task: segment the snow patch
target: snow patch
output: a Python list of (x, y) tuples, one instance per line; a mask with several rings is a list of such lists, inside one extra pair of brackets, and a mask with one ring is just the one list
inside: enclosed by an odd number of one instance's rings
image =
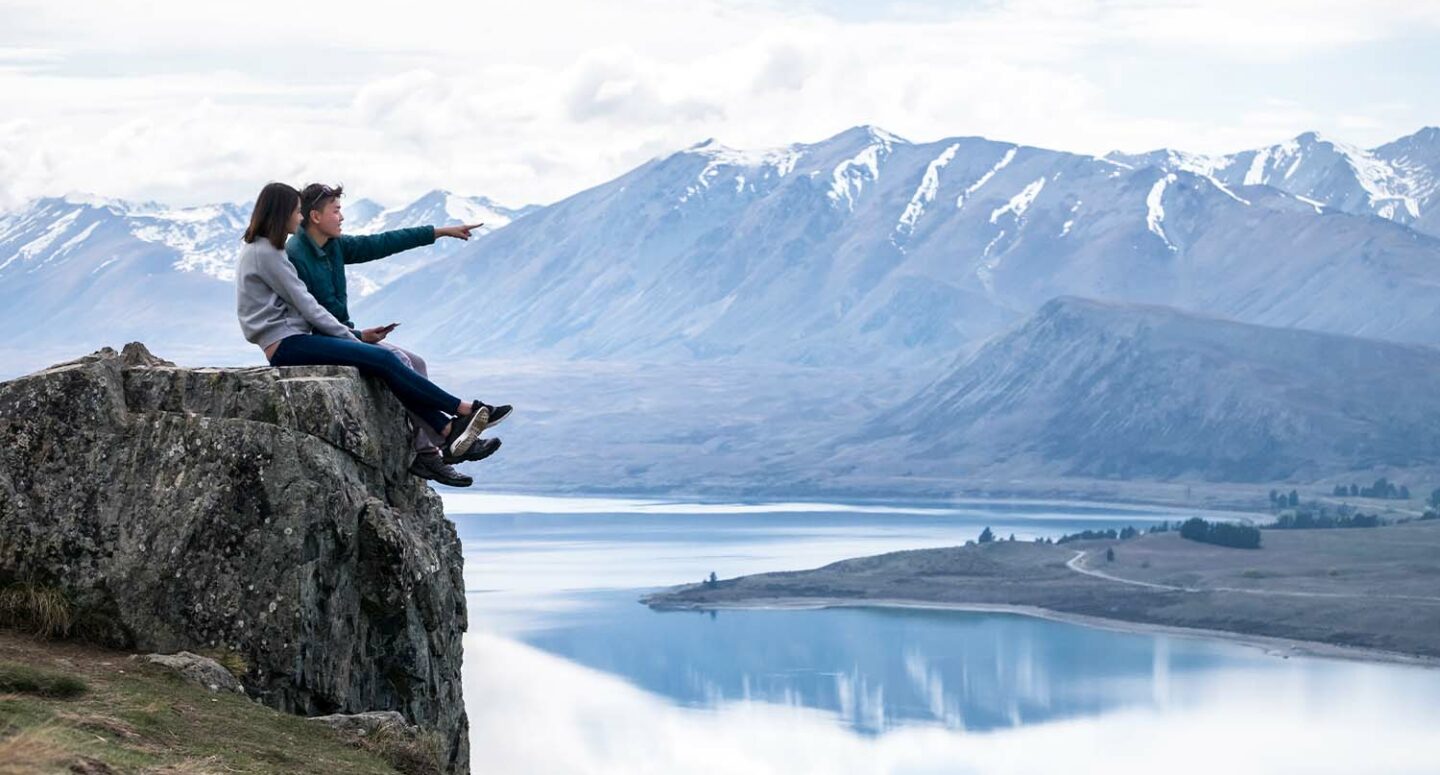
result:
[(1220, 191), (1232, 199), (1247, 206), (1252, 205), (1250, 201), (1240, 197), (1233, 192), (1212, 175), (1208, 174), (1199, 175), (1208, 181)]
[(1027, 185), (1024, 189), (1009, 200), (1006, 204), (992, 212), (989, 218), (991, 224), (997, 223), (999, 217), (1008, 212), (1013, 213), (1016, 219), (1021, 218), (1043, 188), (1046, 180), (1043, 176)]
[(58, 239), (66, 233), (74, 224), (82, 210), (77, 208), (56, 219), (41, 235), (23, 245), (0, 266), (1, 270), (17, 258), (27, 263), (45, 251)]
[(849, 210), (853, 211), (855, 199), (863, 190), (865, 180), (876, 181), (879, 176), (879, 154), (882, 149), (888, 151), (888, 144), (877, 143), (870, 145), (853, 157), (842, 162), (834, 168), (832, 186), (826, 196), (833, 202), (845, 201)]
[(980, 189), (999, 171), (1008, 166), (1015, 157), (1017, 148), (1012, 146), (996, 164), (963, 192), (956, 200), (956, 209), (963, 208), (965, 199)]
[(1243, 180), (1243, 185), (1259, 185), (1264, 184), (1264, 175), (1265, 167), (1269, 157), (1269, 149), (1262, 149), (1255, 152), (1254, 156)]
[(935, 159), (929, 163), (920, 184), (897, 223), (896, 230), (912, 233), (916, 223), (927, 205), (934, 199), (938, 186), (939, 171), (950, 163), (959, 147), (959, 143), (954, 143), (948, 147)]
[[(728, 148), (711, 142), (704, 147), (689, 151), (706, 157), (706, 165), (697, 176), (696, 183), (688, 187), (678, 200), (678, 204), (683, 204), (697, 194), (709, 188), (712, 180), (727, 168), (738, 168), (754, 173), (753, 178), (763, 180), (773, 176), (783, 178), (793, 171), (803, 152), (793, 147), (788, 148), (747, 151)], [(736, 174), (736, 193), (742, 193), (746, 182), (751, 176), (744, 174)]]
[(1169, 183), (1174, 182), (1177, 178), (1174, 173), (1169, 173), (1158, 179), (1151, 189), (1146, 199), (1147, 211), (1146, 221), (1148, 230), (1161, 238), (1172, 252), (1178, 252), (1178, 248), (1170, 242), (1163, 229), (1164, 210), (1163, 205), (1163, 195)]
[(987, 293), (993, 295), (993, 276), (1001, 261), (1001, 256), (990, 257), (990, 253), (996, 244), (1007, 234), (1003, 228), (986, 246), (982, 255), (982, 263), (976, 268), (976, 275)]
[[(1068, 234), (1076, 220), (1074, 217), (1065, 221), (1060, 232), (1059, 237), (1064, 237)], [(1073, 215), (1077, 212), (1083, 201), (1084, 200), (1077, 199), (1070, 209), (1070, 213)]]
[(94, 221), (78, 234), (70, 238), (57, 249), (53, 255), (57, 257), (68, 253), (81, 245), (101, 225), (100, 221)]

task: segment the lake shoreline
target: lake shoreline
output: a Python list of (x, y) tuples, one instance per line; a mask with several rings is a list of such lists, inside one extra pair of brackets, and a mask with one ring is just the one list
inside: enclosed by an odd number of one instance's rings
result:
[(1260, 650), (1268, 656), (1285, 659), (1292, 657), (1320, 658), (1417, 667), (1432, 669), (1440, 668), (1440, 658), (1352, 646), (1223, 630), (1182, 627), (1070, 613), (1036, 606), (992, 603), (947, 603), (900, 599), (859, 599), (790, 597), (707, 604), (657, 606), (660, 611), (707, 610), (815, 610), (838, 608), (866, 608), (1012, 614), (1121, 633), (1161, 635), (1201, 640), (1220, 640)]
[[(1420, 516), (1425, 507), (1422, 500), (1379, 500), (1359, 497), (1339, 499), (1327, 494), (1333, 483), (1167, 483), (1163, 482), (1074, 479), (1034, 479), (998, 482), (957, 480), (930, 487), (887, 487), (880, 481), (873, 487), (799, 490), (788, 488), (772, 491), (720, 486), (683, 489), (665, 487), (649, 489), (629, 487), (607, 488), (590, 486), (567, 489), (513, 482), (495, 496), (551, 497), (567, 499), (610, 499), (702, 504), (725, 503), (800, 503), (858, 505), (907, 503), (920, 508), (950, 508), (966, 506), (1053, 506), (1130, 511), (1161, 510), (1211, 518), (1237, 518), (1266, 523), (1275, 517), (1268, 504), (1269, 490), (1320, 489), (1324, 494), (1306, 493), (1305, 499), (1347, 504), (1363, 511), (1399, 516)], [(436, 487), (436, 492), (464, 494), (465, 490)]]
[(1100, 626), (1134, 628), (1171, 628), (1170, 632), (1248, 641), (1282, 653), (1302, 653), (1440, 666), (1440, 601), (1432, 582), (1440, 573), (1440, 520), (1361, 529), (1265, 530), (1260, 549), (1234, 549), (1182, 539), (1177, 532), (1144, 533), (1129, 538), (1079, 540), (1062, 544), (1001, 540), (940, 548), (912, 549), (844, 560), (810, 570), (761, 573), (671, 588), (645, 596), (641, 601), (655, 609), (767, 605), (892, 605), (979, 610), (1010, 610)]

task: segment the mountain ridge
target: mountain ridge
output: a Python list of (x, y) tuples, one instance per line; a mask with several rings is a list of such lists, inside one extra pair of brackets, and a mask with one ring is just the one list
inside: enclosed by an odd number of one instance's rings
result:
[(950, 371), (876, 419), (864, 432), (870, 436), (903, 440), (904, 466), (973, 469), (1003, 467), (1021, 477), (1025, 472), (1098, 478), (1233, 481), (1309, 480), (1384, 467), (1434, 469), (1440, 465), (1440, 403), (1433, 390), (1440, 382), (1440, 349), (1295, 329), (1262, 327), (1150, 305), (1126, 305), (1064, 296), (1050, 301), (1024, 322), (953, 365)]
[[(466, 342), (501, 354), (547, 352), (570, 358), (651, 357), (711, 358), (744, 355), (803, 364), (892, 362), (965, 350), (1057, 295), (1071, 294), (1205, 310), (1259, 324), (1299, 326), (1409, 341), (1440, 339), (1440, 292), (1428, 278), (1440, 249), (1440, 241), (1393, 222), (1315, 204), (1270, 186), (1225, 183), (1216, 177), (975, 138), (952, 138), (916, 145), (874, 127), (857, 127), (818, 143), (742, 152), (711, 141), (650, 161), (623, 176), (548, 206), (507, 231), (392, 285), (359, 305), (378, 319), (407, 319), (410, 331), (442, 344)], [(442, 278), (493, 287), (487, 302), (478, 306), (438, 293)], [(1294, 277), (1306, 277), (1306, 294), (1291, 293)], [(1363, 315), (1351, 307), (1371, 302), (1380, 315)]]

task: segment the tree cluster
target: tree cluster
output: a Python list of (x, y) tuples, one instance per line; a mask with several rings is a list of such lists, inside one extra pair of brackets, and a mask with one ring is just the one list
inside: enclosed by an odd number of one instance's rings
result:
[(1371, 528), (1385, 524), (1379, 515), (1367, 515), (1359, 513), (1333, 516), (1325, 513), (1316, 514), (1308, 511), (1304, 511), (1293, 514), (1280, 515), (1275, 524), (1267, 527), (1274, 529), (1317, 529), (1340, 528)]
[(1096, 530), (1087, 530), (1077, 533), (1065, 535), (1056, 540), (1056, 544), (1062, 544), (1074, 541), (1083, 540), (1115, 540), (1119, 538), (1119, 533), (1116, 529)]
[[(1411, 496), (1408, 486), (1389, 482), (1386, 478), (1380, 477), (1370, 487), (1363, 487), (1357, 484), (1353, 483), (1348, 486), (1342, 485), (1336, 485), (1332, 494), (1338, 497), (1364, 497), (1382, 499), (1399, 499), (1408, 500)], [(1440, 489), (1431, 493), (1431, 500), (1436, 502), (1440, 495)]]
[(1271, 506), (1275, 508), (1295, 507), (1299, 505), (1299, 498), (1298, 491), (1292, 489), (1288, 494), (1284, 494), (1272, 489), (1269, 493), (1269, 498)]
[(1197, 516), (1184, 522), (1180, 527), (1180, 533), (1183, 538), (1200, 542), (1236, 548), (1245, 548), (1256, 549), (1260, 548), (1260, 530), (1254, 526), (1223, 522), (1209, 522)]

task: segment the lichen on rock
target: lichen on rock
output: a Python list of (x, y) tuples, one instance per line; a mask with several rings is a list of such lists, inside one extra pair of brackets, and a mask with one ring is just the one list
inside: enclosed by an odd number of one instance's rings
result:
[(461, 642), (466, 616), (460, 543), (437, 495), (407, 471), (411, 449), (407, 415), (384, 386), (343, 367), (182, 368), (154, 356), (136, 342), (117, 353), (110, 349), (0, 384), (0, 586), (21, 581), (61, 589), (73, 604), (74, 632), (110, 645), (141, 651), (222, 650), (237, 652), (248, 668), (240, 680), (248, 694), (274, 707), (308, 716), (392, 709), (447, 741), (451, 772), (468, 772), (468, 732), (461, 694)]

